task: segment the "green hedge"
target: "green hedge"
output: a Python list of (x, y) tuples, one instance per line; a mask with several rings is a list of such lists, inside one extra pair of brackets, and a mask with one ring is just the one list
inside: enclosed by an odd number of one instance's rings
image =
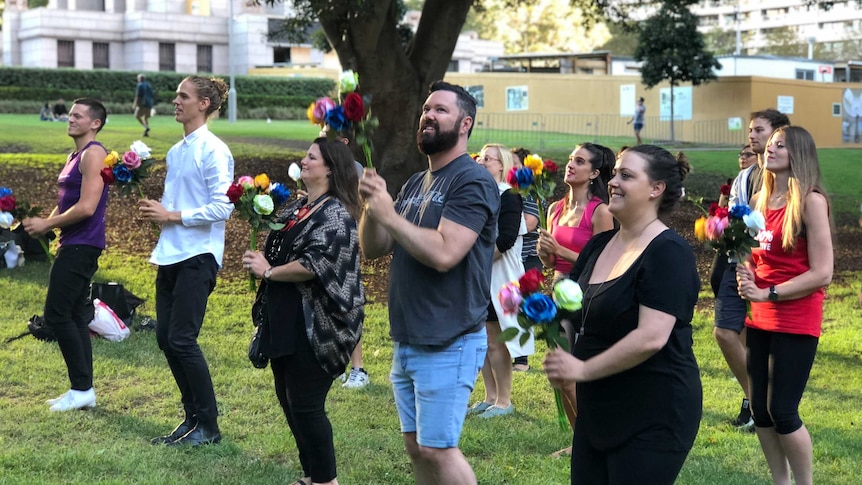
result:
[[(37, 107), (60, 98), (70, 101), (80, 97), (93, 97), (108, 103), (128, 104), (130, 113), (137, 73), (129, 71), (58, 69), (0, 68), (0, 100), (29, 101), (35, 102)], [(238, 114), (242, 115), (243, 110), (279, 108), (304, 109), (316, 98), (332, 94), (335, 89), (335, 81), (323, 78), (291, 78), (260, 76), (235, 76), (235, 85), (237, 92)], [(156, 104), (170, 104), (175, 95), (175, 89), (186, 75), (171, 72), (144, 73), (154, 88)]]

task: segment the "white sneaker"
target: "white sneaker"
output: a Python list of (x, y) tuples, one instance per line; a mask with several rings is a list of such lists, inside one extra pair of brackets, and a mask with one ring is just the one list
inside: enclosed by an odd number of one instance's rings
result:
[(72, 390), (68, 390), (70, 391), (67, 391), (61, 395), (55, 398), (46, 400), (46, 403), (50, 406), (51, 406), (59, 402), (66, 397), (66, 395)]
[(51, 406), (49, 411), (56, 412), (60, 412), (81, 409), (87, 409), (95, 407), (96, 403), (96, 396), (93, 388), (85, 391), (70, 390), (62, 399)]
[(352, 368), (346, 382), (341, 387), (354, 389), (364, 387), (370, 384), (370, 379), (367, 373), (364, 369), (360, 368)]

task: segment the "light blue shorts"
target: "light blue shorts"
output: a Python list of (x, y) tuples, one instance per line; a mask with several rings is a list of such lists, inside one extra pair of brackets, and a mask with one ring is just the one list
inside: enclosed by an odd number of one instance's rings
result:
[(390, 376), (400, 420), (402, 433), (416, 433), (418, 445), (434, 448), (457, 448), (466, 413), (469, 398), (483, 364), (487, 350), (487, 334), (484, 328), (480, 331), (462, 336), (449, 345), (413, 345), (394, 342), (393, 364)]

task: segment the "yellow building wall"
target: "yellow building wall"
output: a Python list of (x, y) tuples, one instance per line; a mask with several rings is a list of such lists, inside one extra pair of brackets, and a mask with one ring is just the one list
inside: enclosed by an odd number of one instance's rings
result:
[[(744, 76), (727, 77), (692, 88), (692, 119), (688, 121), (676, 120), (674, 126), (677, 141), (741, 144), (746, 140), (748, 119), (751, 112), (767, 108), (777, 108), (779, 96), (793, 96), (793, 113), (788, 115), (793, 124), (804, 127), (812, 133), (819, 147), (860, 146), (842, 143), (842, 117), (832, 115), (833, 103), (841, 104), (845, 89), (862, 89), (862, 84), (826, 83)], [(620, 86), (635, 84), (637, 97), (644, 97), (647, 110), (646, 136), (649, 129), (656, 130), (660, 111), (659, 100), (660, 89), (670, 85), (663, 83), (648, 90), (640, 81), (640, 76), (614, 76), (567, 74), (491, 73), (446, 73), (446, 81), (466, 86), (480, 85), (484, 87), (484, 106), (478, 114), (505, 113), (535, 126), (536, 115), (548, 115), (564, 113), (606, 115), (601, 135), (620, 136), (631, 136), (631, 127), (624, 124), (631, 117), (620, 115)], [(506, 88), (527, 85), (529, 110), (524, 111), (506, 111)], [(743, 130), (732, 132), (727, 131), (728, 118), (740, 117), (743, 121)], [(662, 126), (660, 132), (664, 135), (668, 128)]]

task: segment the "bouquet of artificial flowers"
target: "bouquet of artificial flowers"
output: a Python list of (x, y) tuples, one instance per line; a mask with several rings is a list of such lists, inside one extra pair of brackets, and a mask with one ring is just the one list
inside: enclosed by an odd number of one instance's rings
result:
[[(37, 216), (40, 212), (41, 208), (32, 206), (28, 203), (24, 202), (18, 202), (14, 196), (12, 190), (6, 187), (0, 187), (0, 227), (7, 229), (11, 228), (15, 220), (21, 221), (24, 219)], [(53, 257), (49, 249), (46, 237), (38, 237), (37, 239), (42, 247), (49, 261), (53, 263)]]
[[(275, 182), (271, 182), (266, 174), (262, 173), (254, 177), (246, 175), (240, 177), (228, 188), (227, 195), (229, 199), (235, 206), (239, 217), (247, 221), (250, 226), (250, 249), (253, 251), (257, 250), (257, 232), (264, 230), (278, 230), (284, 227), (284, 224), (275, 222), (275, 209), (287, 200), (291, 192), (282, 184)], [(249, 275), (250, 291), (255, 291), (256, 283), (254, 276)]]
[(546, 215), (547, 199), (553, 196), (556, 185), (554, 177), (558, 170), (557, 164), (550, 160), (543, 161), (536, 153), (527, 156), (523, 162), (524, 167), (520, 168), (514, 167), (508, 172), (506, 182), (522, 195), (532, 195), (537, 204), (541, 229), (547, 229), (547, 219)]
[(760, 230), (765, 229), (765, 218), (759, 211), (753, 210), (746, 204), (733, 205), (729, 210), (713, 203), (705, 214), (695, 221), (694, 231), (696, 238), (702, 241), (706, 241), (707, 246), (723, 253), (728, 257), (728, 262), (737, 263), (743, 260), (751, 253), (751, 249), (759, 245), (758, 241), (754, 238)]
[[(553, 287), (553, 298), (543, 294), (540, 290), (544, 284), (544, 277), (540, 271), (534, 268), (526, 272), (519, 280), (508, 283), (501, 288), (498, 295), (503, 311), (508, 314), (517, 313), (517, 321), (523, 332), (516, 328), (510, 328), (502, 332), (500, 339), (506, 341), (516, 339), (520, 333), (519, 344), (524, 345), (529, 338), (529, 329), (534, 329), (537, 337), (544, 338), (549, 349), (562, 348), (569, 351), (567, 341), (562, 334), (561, 319), (558, 314), (559, 308), (571, 312), (581, 309), (583, 300), (583, 293), (578, 283), (568, 279), (561, 280)], [(562, 429), (568, 429), (568, 424), (559, 389), (554, 389), (555, 402), (557, 410), (557, 420)]]
[(320, 125), (322, 128), (328, 126), (327, 136), (333, 137), (353, 128), (356, 143), (361, 146), (366, 160), (366, 165), (373, 169), (371, 136), (374, 130), (378, 127), (379, 123), (376, 117), (371, 116), (370, 110), (371, 96), (361, 96), (357, 91), (359, 84), (359, 75), (351, 70), (346, 70), (340, 75), (337, 102), (328, 97), (319, 98), (310, 105), (307, 111), (307, 115), (312, 124)]
[(120, 157), (116, 151), (111, 151), (104, 160), (106, 167), (101, 171), (101, 175), (106, 185), (117, 184), (120, 188), (120, 197), (129, 196), (134, 189), (142, 200), (145, 197), (141, 188), (141, 184), (148, 175), (148, 171), (154, 162), (151, 153), (151, 149), (139, 139), (131, 145), (129, 150)]

